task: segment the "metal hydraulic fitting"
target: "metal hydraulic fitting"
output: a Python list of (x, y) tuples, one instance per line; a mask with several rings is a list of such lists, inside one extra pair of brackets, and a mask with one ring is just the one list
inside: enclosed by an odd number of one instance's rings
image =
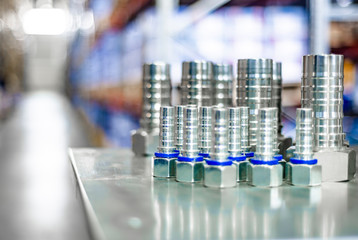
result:
[(204, 186), (209, 187), (222, 188), (235, 187), (237, 183), (237, 179), (236, 174), (237, 174), (236, 165), (233, 164), (232, 160), (227, 157), (229, 157), (228, 148), (228, 126), (227, 110), (224, 108), (215, 107), (213, 110), (212, 135), (210, 159), (206, 159), (204, 166)]
[(317, 165), (317, 159), (314, 159), (313, 154), (313, 113), (312, 109), (308, 108), (298, 108), (296, 111), (296, 145), (294, 155), (287, 164), (287, 182), (293, 185), (304, 186), (316, 186), (321, 184), (322, 175), (321, 173), (322, 169), (320, 165)]
[(185, 106), (184, 109), (184, 114), (183, 137), (183, 148), (176, 162), (176, 180), (180, 182), (184, 182), (191, 183), (201, 181), (203, 178), (203, 157), (199, 155), (198, 140), (198, 111), (197, 107), (193, 106)]
[(199, 155), (203, 157), (205, 159), (209, 158), (210, 151), (211, 147), (212, 117), (212, 107), (202, 106), (200, 107), (199, 108), (199, 144)]
[(175, 116), (174, 121), (174, 129), (175, 141), (174, 143), (177, 151), (180, 153), (181, 150), (182, 152), (183, 142), (183, 132), (184, 116), (183, 118), (184, 110), (184, 106), (180, 105), (174, 107), (174, 115)]
[(241, 130), (240, 128), (241, 140), (241, 150), (242, 152), (248, 159), (253, 157), (254, 156), (254, 152), (252, 152), (252, 148), (249, 143), (249, 107), (243, 106), (238, 108), (240, 109), (240, 115), (239, 117), (240, 119), (240, 124)]
[(163, 106), (160, 110), (160, 127), (159, 142), (158, 151), (154, 155), (153, 162), (154, 160), (153, 175), (155, 177), (162, 177), (166, 178), (175, 176), (175, 171), (176, 161), (179, 154), (175, 151), (174, 140), (174, 108), (169, 106)]
[(292, 138), (288, 137), (285, 137), (282, 133), (282, 128), (283, 128), (281, 116), (282, 112), (282, 66), (281, 62), (274, 62), (272, 66), (273, 68), (272, 75), (273, 73), (272, 82), (272, 100), (271, 105), (272, 107), (276, 107), (278, 110), (278, 147), (279, 151), (278, 153), (285, 157), (286, 151), (291, 145), (292, 147)]
[(132, 151), (137, 155), (143, 156), (144, 155), (153, 155), (156, 150), (159, 139), (159, 124), (160, 106), (170, 106), (171, 100), (171, 88), (170, 69), (170, 65), (162, 62), (156, 62), (143, 65), (142, 102), (142, 112), (140, 122), (140, 128), (132, 132)]
[(258, 112), (260, 108), (264, 108), (271, 107), (272, 85), (272, 67), (273, 63), (272, 59), (238, 59), (238, 68), (236, 89), (237, 101), (237, 106), (249, 106), (249, 122), (250, 126), (249, 133), (249, 137), (250, 145), (254, 148), (256, 145), (257, 140), (258, 118)]
[(191, 61), (187, 62), (182, 62), (182, 71), (181, 94), (181, 104), (184, 105), (209, 106), (213, 105), (213, 83), (213, 63), (206, 61)]
[(228, 145), (229, 159), (233, 161), (237, 168), (237, 181), (247, 181), (247, 167), (248, 161), (246, 157), (242, 152), (241, 145), (241, 130), (240, 107), (232, 107), (228, 109)]
[(254, 186), (265, 187), (276, 187), (281, 185), (283, 178), (283, 168), (281, 164), (279, 164), (278, 160), (274, 158), (274, 148), (273, 143), (274, 133), (273, 120), (277, 112), (277, 108), (263, 108), (259, 110), (258, 119), (258, 130), (256, 150), (254, 158), (250, 159), (250, 163), (248, 165), (248, 183)]
[(314, 146), (314, 158), (318, 160), (318, 165), (322, 165), (322, 181), (343, 181), (352, 180), (356, 171), (355, 161), (356, 162), (355, 151), (347, 147), (345, 143), (345, 135), (343, 131), (343, 75), (344, 59), (343, 55), (327, 54), (321, 55), (307, 55), (303, 57), (302, 91), (301, 102), (302, 107), (308, 107), (313, 109), (314, 138), (313, 148)]
[(214, 64), (213, 73), (214, 73), (213, 82), (214, 103), (212, 104), (220, 107), (224, 107), (231, 106), (232, 102), (232, 87), (233, 73), (233, 69), (231, 64)]

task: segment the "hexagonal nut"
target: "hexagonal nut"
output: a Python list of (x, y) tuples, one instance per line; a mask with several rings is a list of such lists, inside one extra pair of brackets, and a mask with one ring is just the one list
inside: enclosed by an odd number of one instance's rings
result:
[(297, 164), (287, 163), (288, 166), (289, 176), (288, 182), (293, 185), (302, 186), (317, 186), (321, 184), (321, 170), (322, 170), (321, 166), (317, 165)]
[(233, 161), (233, 164), (237, 165), (236, 166), (237, 171), (236, 176), (237, 182), (243, 182), (247, 181), (247, 169), (249, 161), (247, 160), (243, 161)]
[(143, 129), (139, 129), (132, 132), (132, 150), (136, 156), (138, 156), (153, 155), (156, 151), (158, 146), (159, 140), (159, 133), (156, 131), (149, 133), (148, 133)]
[(334, 152), (331, 151), (317, 152), (314, 153), (314, 158), (318, 160), (318, 165), (322, 166), (322, 182), (330, 182), (347, 181), (353, 179), (356, 172), (356, 153), (353, 149), (347, 148), (345, 150)]
[(177, 159), (176, 164), (176, 181), (189, 183), (198, 182), (202, 180), (203, 178), (203, 161), (199, 162), (192, 161), (194, 162), (178, 161)]
[(233, 164), (228, 166), (209, 165), (205, 163), (204, 166), (204, 186), (208, 187), (221, 188), (226, 188), (235, 187), (237, 184), (237, 165)]
[(176, 173), (175, 168), (176, 170), (176, 162), (177, 158), (162, 158), (154, 157), (153, 160), (154, 164), (153, 165), (153, 176), (156, 177), (167, 178), (171, 177), (175, 177)]
[(276, 187), (282, 185), (283, 177), (283, 169), (281, 164), (271, 165), (267, 165), (263, 164), (261, 165), (257, 165), (250, 163), (248, 165), (248, 183), (251, 185), (259, 187)]

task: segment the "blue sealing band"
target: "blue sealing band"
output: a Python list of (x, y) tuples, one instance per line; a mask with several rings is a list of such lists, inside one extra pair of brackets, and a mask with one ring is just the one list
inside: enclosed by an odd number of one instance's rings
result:
[(254, 157), (254, 152), (249, 152), (245, 153), (246, 157), (250, 158), (248, 157)]
[(166, 153), (163, 153), (155, 152), (155, 157), (164, 158), (177, 158), (179, 155), (179, 153), (168, 153), (170, 154)]
[(317, 164), (317, 159), (308, 160), (304, 160), (293, 158), (291, 158), (290, 161), (293, 164), (302, 164), (313, 165)]
[(194, 157), (194, 158), (182, 156), (178, 156), (178, 161), (187, 162), (201, 162), (203, 161), (203, 157), (202, 156)]
[(174, 152), (179, 154), (181, 152), (178, 150), (174, 150)]
[(229, 156), (228, 159), (230, 160), (240, 162), (246, 160), (246, 156), (244, 155), (240, 155), (242, 156), (235, 156), (237, 157)]
[(276, 165), (278, 164), (278, 160), (276, 159), (268, 161), (266, 160), (261, 160), (252, 158), (251, 160), (250, 158), (250, 162), (255, 165)]
[(279, 161), (283, 159), (283, 156), (280, 154), (278, 154), (274, 156), (274, 160), (275, 159)]
[(210, 155), (207, 153), (199, 153), (198, 155), (203, 157), (204, 158), (210, 158)]
[(220, 161), (210, 160), (206, 160), (206, 162), (208, 165), (221, 166), (228, 166), (232, 165), (232, 161), (218, 162)]

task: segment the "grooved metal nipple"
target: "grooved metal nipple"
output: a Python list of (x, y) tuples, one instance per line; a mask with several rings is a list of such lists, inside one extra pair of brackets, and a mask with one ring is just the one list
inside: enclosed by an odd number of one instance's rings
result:
[(269, 161), (273, 161), (274, 151), (274, 126), (273, 122), (275, 117), (276, 114), (277, 116), (277, 108), (263, 108), (259, 110), (258, 119), (258, 135), (256, 148), (255, 157), (257, 159)]
[(169, 106), (162, 106), (160, 109), (160, 123), (159, 142), (158, 151), (162, 153), (173, 153), (175, 149), (174, 142), (174, 108)]
[(294, 158), (302, 160), (312, 160), (313, 158), (313, 113), (312, 109), (308, 108), (298, 108), (296, 111), (296, 146), (294, 154)]
[(216, 106), (213, 110), (212, 115), (213, 115), (212, 122), (212, 141), (210, 158), (215, 161), (222, 162), (227, 161), (228, 155), (229, 157), (228, 148), (228, 141), (227, 114), (227, 110), (223, 108), (217, 108)]
[(214, 105), (221, 107), (231, 106), (232, 96), (232, 87), (233, 73), (233, 69), (231, 64), (214, 64), (214, 71), (213, 85), (214, 101)]
[(230, 107), (232, 108), (228, 108), (228, 116), (229, 114), (228, 121), (228, 151), (230, 156), (235, 157), (240, 156), (241, 154), (241, 127), (240, 110), (242, 110), (238, 107)]
[(184, 118), (183, 139), (183, 149), (181, 153), (182, 156), (193, 158), (198, 156), (199, 151), (198, 146), (198, 112), (197, 107), (191, 106), (188, 106), (184, 107)]
[(200, 153), (205, 154), (210, 154), (211, 145), (212, 117), (212, 107), (205, 107), (203, 106), (199, 108), (199, 149)]
[(183, 143), (183, 133), (184, 115), (183, 117), (184, 111), (184, 106), (178, 105), (180, 106), (175, 106), (175, 128), (175, 146), (177, 150), (182, 151)]
[(241, 143), (241, 151), (244, 153), (250, 152), (251, 150), (251, 148), (249, 144), (249, 108), (247, 107), (239, 107), (240, 111), (240, 117)]

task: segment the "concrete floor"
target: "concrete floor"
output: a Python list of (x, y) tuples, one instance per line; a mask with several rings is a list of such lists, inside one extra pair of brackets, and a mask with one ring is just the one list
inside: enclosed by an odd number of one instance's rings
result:
[(26, 94), (13, 112), (0, 127), (0, 184), (1, 188), (0, 195), (0, 239), (86, 239), (90, 238), (79, 193), (76, 187), (76, 183), (67, 154), (68, 147), (90, 147), (86, 132), (79, 117), (65, 97), (57, 93), (41, 91)]

